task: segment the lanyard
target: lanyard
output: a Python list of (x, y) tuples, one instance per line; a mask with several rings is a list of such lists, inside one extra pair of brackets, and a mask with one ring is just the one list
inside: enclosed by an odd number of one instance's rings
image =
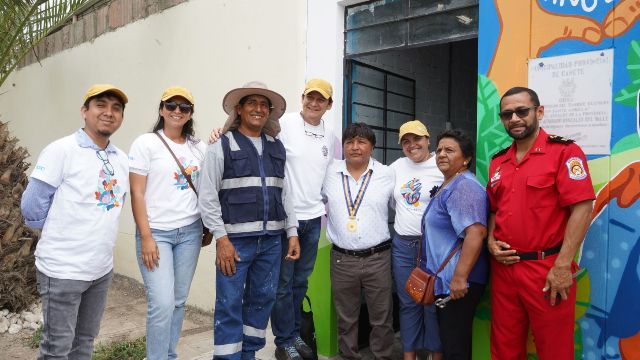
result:
[(356, 197), (355, 202), (352, 199), (349, 183), (348, 176), (342, 173), (343, 187), (343, 192), (345, 196), (345, 200), (350, 219), (355, 217), (360, 206), (365, 192), (369, 184), (371, 177), (373, 171), (370, 169), (365, 176)]

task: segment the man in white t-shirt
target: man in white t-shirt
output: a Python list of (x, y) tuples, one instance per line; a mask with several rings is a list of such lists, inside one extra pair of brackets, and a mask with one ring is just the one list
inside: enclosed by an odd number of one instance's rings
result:
[(38, 359), (91, 359), (94, 340), (98, 333), (110, 283), (113, 275), (113, 248), (118, 230), (119, 216), (129, 189), (128, 176), (128, 160), (126, 154), (109, 142), (109, 138), (122, 124), (125, 105), (128, 100), (123, 91), (109, 84), (99, 84), (91, 87), (85, 95), (80, 111), (85, 121), (85, 126), (74, 133), (51, 143), (40, 154), (22, 198), (21, 208), (27, 226), (43, 230), (35, 252), (36, 275), (39, 293), (42, 299), (44, 324)]
[(285, 147), (287, 160), (285, 166), (286, 177), (291, 185), (295, 212), (299, 223), (298, 233), (301, 250), (300, 259), (294, 262), (282, 260), (276, 300), (271, 316), (271, 324), (276, 346), (275, 356), (279, 360), (313, 359), (315, 355), (309, 346), (300, 338), (301, 305), (308, 289), (308, 278), (312, 272), (315, 264), (321, 227), (321, 217), (326, 213), (321, 193), (322, 183), (329, 165), (334, 156), (334, 146), (337, 140), (330, 126), (322, 118), (326, 111), (332, 108), (332, 85), (326, 81), (319, 79), (311, 79), (306, 84), (301, 97), (302, 108), (301, 112), (287, 113), (280, 120), (281, 130), (279, 137)]

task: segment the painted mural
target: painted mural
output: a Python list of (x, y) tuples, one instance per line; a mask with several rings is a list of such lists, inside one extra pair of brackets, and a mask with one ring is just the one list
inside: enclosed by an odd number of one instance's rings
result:
[[(527, 59), (564, 55), (606, 49), (614, 49), (611, 149), (610, 154), (592, 155), (588, 157), (597, 198), (594, 206), (592, 223), (577, 261), (586, 271), (578, 277), (578, 298), (576, 307), (575, 346), (575, 359), (597, 360), (602, 359), (640, 359), (640, 116), (640, 87), (640, 0), (480, 0), (480, 11), (478, 85), (478, 178), (486, 183), (488, 163), (492, 154), (511, 143), (498, 119), (499, 99), (501, 94), (512, 86), (527, 85)], [(490, 315), (487, 303), (483, 303), (478, 312), (475, 324), (474, 358), (489, 359), (488, 338)], [(528, 349), (530, 359), (537, 359), (531, 338)]]

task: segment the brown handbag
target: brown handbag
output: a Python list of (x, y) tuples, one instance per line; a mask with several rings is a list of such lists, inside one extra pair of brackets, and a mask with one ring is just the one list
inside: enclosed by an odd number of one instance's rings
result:
[(405, 289), (407, 292), (416, 303), (423, 305), (432, 305), (435, 300), (434, 288), (437, 274), (441, 272), (451, 259), (456, 252), (462, 247), (462, 243), (458, 244), (454, 250), (450, 253), (445, 261), (441, 265), (435, 274), (430, 274), (421, 269), (421, 239), (417, 259), (417, 266), (410, 274), (405, 285)]
[[(197, 192), (193, 183), (192, 183), (190, 175), (186, 174), (186, 172), (184, 168), (178, 159), (162, 136), (156, 131), (155, 133), (165, 146), (171, 154), (178, 166), (181, 172), (196, 195), (196, 197), (198, 196)], [(207, 246), (211, 244), (213, 239), (213, 235), (207, 228), (203, 226), (203, 234), (201, 246), (203, 247)]]

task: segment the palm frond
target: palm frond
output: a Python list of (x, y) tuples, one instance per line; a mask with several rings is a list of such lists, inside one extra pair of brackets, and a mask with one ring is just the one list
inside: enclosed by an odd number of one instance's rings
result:
[(25, 1), (15, 0), (0, 0), (0, 38), (0, 87), (23, 58), (27, 54), (47, 36), (64, 24), (80, 9), (88, 3), (95, 2), (95, 0), (29, 0)]

